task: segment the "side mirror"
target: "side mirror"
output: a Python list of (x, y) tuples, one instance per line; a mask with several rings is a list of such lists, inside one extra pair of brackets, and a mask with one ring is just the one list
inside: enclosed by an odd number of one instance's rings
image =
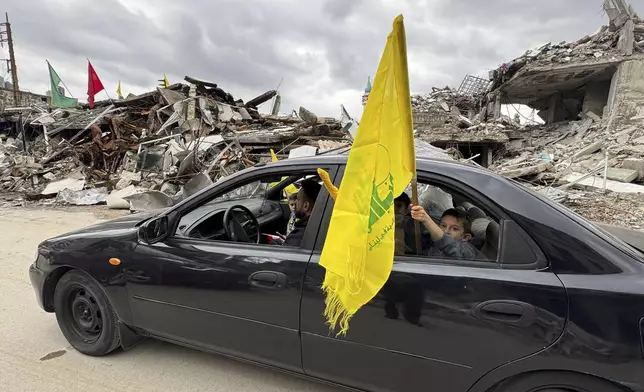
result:
[(153, 244), (162, 240), (167, 236), (168, 232), (168, 220), (167, 216), (162, 216), (151, 219), (140, 226), (138, 234), (140, 240), (148, 244)]

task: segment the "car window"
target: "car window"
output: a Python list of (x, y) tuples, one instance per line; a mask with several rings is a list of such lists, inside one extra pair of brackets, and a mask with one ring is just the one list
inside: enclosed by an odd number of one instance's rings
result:
[[(442, 216), (446, 213), (456, 215), (456, 221), (461, 217), (469, 220), (463, 227), (468, 233), (457, 241), (445, 240), (446, 244), (434, 244), (426, 227), (420, 226), (421, 242), (419, 251), (416, 250), (416, 234), (414, 221), (411, 217), (409, 206), (411, 202), (411, 187), (407, 188), (403, 195), (398, 195), (394, 201), (395, 219), (395, 251), (396, 257), (413, 257), (417, 260), (430, 259), (458, 260), (479, 262), (483, 264), (491, 265), (497, 261), (500, 247), (500, 219), (486, 210), (483, 204), (463, 196), (459, 193), (445, 186), (421, 181), (418, 187), (419, 203), (440, 228)], [(317, 242), (316, 249), (321, 250), (324, 244), (334, 203), (330, 198), (327, 211), (321, 225), (319, 237)], [(451, 225), (447, 225), (445, 229), (449, 230)], [(458, 210), (457, 214), (450, 210)]]
[[(500, 229), (499, 220), (487, 211), (481, 204), (454, 191), (447, 186), (421, 181), (418, 185), (419, 204), (430, 218), (430, 221), (418, 225), (420, 230), (420, 249), (417, 245), (415, 222), (410, 213), (408, 206), (411, 201), (411, 186), (395, 199), (396, 223), (396, 248), (395, 253), (400, 256), (404, 255), (452, 260), (490, 262), (496, 262), (499, 251), (499, 235)], [(433, 228), (440, 229), (440, 237), (430, 234)]]
[(592, 233), (597, 236), (608, 242), (621, 251), (639, 261), (644, 263), (644, 254), (621, 239), (589, 221), (585, 218), (561, 204), (556, 202), (549, 198), (529, 189), (517, 182), (513, 182), (516, 186), (560, 212), (579, 224)]
[[(216, 193), (199, 205), (182, 214), (175, 232), (176, 237), (213, 241), (256, 243), (268, 245), (299, 246), (298, 236), (302, 237), (306, 221), (305, 216), (301, 218), (295, 214), (299, 190), (306, 187), (308, 192), (312, 182), (314, 192), (316, 187), (321, 188), (320, 181), (314, 170), (295, 173), (288, 172), (284, 173), (260, 175), (238, 183), (232, 188)], [(225, 213), (231, 208), (228, 224), (224, 221)], [(302, 205), (302, 211), (309, 211), (307, 205)], [(311, 210), (315, 204), (314, 200), (310, 206)]]

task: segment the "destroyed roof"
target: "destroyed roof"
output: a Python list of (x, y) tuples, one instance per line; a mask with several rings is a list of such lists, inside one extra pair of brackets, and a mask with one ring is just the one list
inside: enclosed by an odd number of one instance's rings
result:
[(527, 51), (521, 56), (509, 62), (501, 64), (496, 70), (490, 72), (491, 90), (501, 89), (513, 103), (527, 103), (563, 90), (573, 90), (591, 81), (600, 82), (609, 80), (617, 65), (627, 59), (644, 58), (644, 23), (624, 0), (605, 0), (604, 8), (610, 19), (610, 25), (602, 26), (596, 33), (581, 38), (573, 42), (548, 43)]

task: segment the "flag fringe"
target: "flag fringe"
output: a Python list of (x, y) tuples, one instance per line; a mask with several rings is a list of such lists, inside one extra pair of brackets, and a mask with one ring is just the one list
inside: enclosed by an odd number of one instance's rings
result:
[[(325, 308), (324, 315), (329, 325), (330, 331), (336, 331), (339, 327), (339, 331), (336, 335), (336, 337), (346, 336), (349, 328), (349, 322), (352, 317), (352, 315), (342, 303), (338, 294), (331, 286), (328, 279), (325, 279), (322, 288), (325, 295)], [(336, 275), (336, 278), (342, 280), (342, 278)], [(331, 273), (328, 270), (327, 275)]]

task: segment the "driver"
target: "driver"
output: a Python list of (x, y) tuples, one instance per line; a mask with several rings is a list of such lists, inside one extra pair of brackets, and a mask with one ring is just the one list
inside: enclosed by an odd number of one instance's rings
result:
[(321, 185), (312, 179), (306, 179), (301, 182), (301, 187), (297, 194), (297, 200), (295, 208), (295, 215), (297, 219), (292, 230), (285, 240), (283, 245), (299, 247), (304, 235), (305, 230), (316, 200), (321, 189)]

